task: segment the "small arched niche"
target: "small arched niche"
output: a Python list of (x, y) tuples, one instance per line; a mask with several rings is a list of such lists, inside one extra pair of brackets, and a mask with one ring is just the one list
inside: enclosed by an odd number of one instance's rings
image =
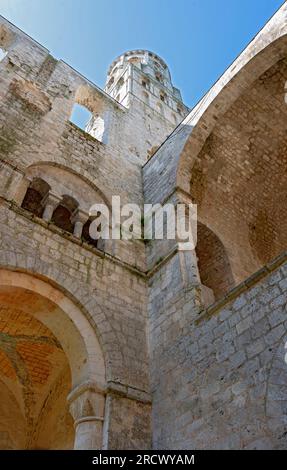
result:
[(226, 250), (223, 244), (216, 234), (204, 224), (198, 222), (196, 254), (198, 259), (198, 267), (201, 283), (206, 289), (203, 288), (203, 296), (207, 305), (222, 298), (228, 291), (234, 287), (234, 280)]
[(165, 103), (167, 103), (167, 94), (163, 91), (161, 91), (160, 94), (160, 100)]

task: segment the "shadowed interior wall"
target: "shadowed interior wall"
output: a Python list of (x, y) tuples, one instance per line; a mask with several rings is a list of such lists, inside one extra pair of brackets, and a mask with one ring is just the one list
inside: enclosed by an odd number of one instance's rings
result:
[(198, 266), (201, 283), (212, 290), (216, 301), (226, 294), (234, 285), (234, 281), (230, 265), (227, 254), (223, 245), (219, 239), (214, 233), (201, 223), (198, 223), (196, 254), (198, 258)]

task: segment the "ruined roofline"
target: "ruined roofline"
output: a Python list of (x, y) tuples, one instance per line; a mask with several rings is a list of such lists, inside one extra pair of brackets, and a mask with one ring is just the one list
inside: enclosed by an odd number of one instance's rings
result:
[[(124, 111), (126, 108), (112, 97), (108, 94), (101, 88), (92, 81), (86, 77), (72, 66), (63, 60), (62, 59), (58, 59), (53, 56), (56, 61), (63, 64), (67, 67), (75, 74), (86, 82), (90, 86), (96, 90), (103, 98), (108, 100), (119, 109)], [(33, 43), (39, 48), (48, 54), (50, 54), (50, 50), (44, 46), (25, 32), (22, 29), (15, 25), (2, 15), (0, 15), (0, 23), (5, 24), (14, 32), (20, 36), (23, 36), (28, 39), (28, 41)]]
[(6, 18), (2, 15), (0, 13), (0, 20), (3, 20), (3, 23), (8, 23), (10, 26), (11, 27), (17, 31), (22, 35), (23, 35), (29, 39), (30, 41), (34, 43), (43, 50), (49, 53), (49, 49), (44, 46), (27, 33), (25, 32), (20, 28), (11, 22)]

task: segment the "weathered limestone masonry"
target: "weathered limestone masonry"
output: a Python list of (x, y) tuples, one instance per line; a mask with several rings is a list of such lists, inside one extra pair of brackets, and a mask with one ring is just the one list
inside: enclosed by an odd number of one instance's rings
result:
[[(145, 245), (143, 241), (110, 241), (94, 244), (88, 235), (90, 207), (96, 202), (111, 205), (113, 195), (121, 196), (121, 202), (143, 204), (142, 177), (142, 163), (150, 156), (187, 112), (179, 92), (172, 86), (167, 66), (159, 57), (146, 51), (132, 51), (118, 58), (110, 69), (106, 88), (108, 92), (113, 78), (113, 91), (108, 94), (92, 84), (66, 64), (53, 58), (47, 50), (1, 17), (0, 24), (0, 45), (5, 55), (0, 64), (1, 126), (0, 148), (1, 156), (1, 272), (3, 278), (0, 283), (1, 309), (1, 396), (15, 412), (12, 418), (2, 409), (0, 432), (0, 447), (5, 448), (125, 448), (147, 448), (151, 447), (149, 372), (148, 368)], [(91, 111), (92, 117), (84, 132), (69, 121), (74, 103), (81, 104)], [(117, 89), (117, 101), (112, 97)]]
[[(154, 411), (153, 424), (155, 448), (190, 449), (286, 449), (286, 395), (287, 369), (285, 361), (287, 334), (286, 296), (287, 280), (286, 254), (279, 262), (286, 263), (270, 272), (266, 270), (264, 279), (253, 285), (254, 279), (249, 283), (241, 285), (227, 296), (224, 301), (207, 311), (203, 311), (196, 296), (196, 287), (182, 295), (169, 296), (166, 302), (159, 299), (155, 286), (165, 281), (165, 298), (172, 290), (176, 292), (178, 266), (174, 260), (172, 266), (167, 266), (154, 276), (152, 287), (153, 296), (150, 308), (154, 312), (151, 327), (152, 372), (153, 382), (152, 386)], [(175, 271), (172, 276), (169, 272), (171, 268)]]
[[(130, 51), (117, 58), (110, 67), (104, 92), (62, 61), (55, 60), (46, 49), (4, 19), (0, 17), (0, 47), (4, 53), (0, 65), (0, 409), (0, 449), (53, 449), (236, 448), (287, 448), (287, 365), (284, 361), (287, 337), (286, 296), (287, 281), (286, 234), (287, 103), (285, 98), (287, 78), (287, 9), (286, 2), (189, 115), (178, 90), (173, 86), (167, 65), (157, 54), (141, 50)], [(198, 207), (198, 241), (195, 251), (181, 251), (177, 240), (93, 240), (88, 233), (92, 218), (89, 210), (95, 202), (111, 207), (113, 195), (120, 196), (123, 203), (196, 203)], [(75, 102), (87, 108), (92, 115), (84, 131), (69, 121)]]
[(286, 296), (286, 251), (286, 229), (287, 107), (286, 103), (287, 7), (286, 2), (195, 108), (143, 168), (145, 202), (196, 203), (198, 208), (198, 237), (196, 253), (179, 251), (176, 242), (150, 242), (147, 251), (149, 278), (150, 355), (153, 406), (153, 444), (155, 448), (218, 448), (222, 449), (245, 448), (287, 448), (287, 424), (286, 405), (287, 389), (285, 351), (287, 319)]

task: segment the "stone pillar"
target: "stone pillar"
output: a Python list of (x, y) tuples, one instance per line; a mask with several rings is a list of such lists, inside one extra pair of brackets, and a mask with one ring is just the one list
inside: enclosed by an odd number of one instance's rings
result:
[(70, 406), (70, 412), (74, 418), (75, 434), (74, 450), (98, 450), (103, 448), (103, 429), (105, 405), (105, 395), (104, 391), (99, 389), (96, 385), (90, 384), (82, 384), (72, 391), (68, 397), (68, 402)]
[[(13, 196), (14, 202), (20, 206), (21, 206), (22, 203), (26, 194), (27, 190), (29, 187), (31, 183), (32, 179), (22, 175), (20, 175), (20, 182), (17, 186), (16, 188), (17, 188)], [(17, 179), (19, 179), (19, 175), (17, 175)], [(13, 183), (16, 185), (16, 182)], [(15, 179), (16, 181), (16, 176)]]
[(61, 200), (61, 199), (58, 195), (52, 194), (54, 193), (49, 192), (47, 196), (42, 203), (45, 208), (44, 211), (42, 218), (48, 222), (51, 220), (53, 213), (55, 209), (59, 204)]
[(129, 63), (128, 70), (128, 74), (127, 89), (127, 93), (132, 93), (133, 91), (132, 84), (133, 86), (133, 69), (131, 65)]
[[(190, 412), (182, 409), (183, 400), (181, 392), (187, 381), (192, 382), (192, 373), (189, 366), (190, 362), (184, 355), (185, 348), (190, 336), (196, 327), (195, 322), (201, 309), (201, 293), (196, 254), (193, 243), (185, 245), (186, 234), (182, 230), (176, 239), (166, 240), (152, 240), (148, 245), (148, 260), (152, 260), (149, 277), (149, 299), (148, 303), (149, 325), (149, 335), (151, 378), (151, 388), (153, 392), (153, 448), (174, 448), (181, 445), (179, 441), (184, 439), (178, 430), (174, 431), (175, 426), (180, 426), (180, 420)], [(167, 202), (173, 204), (177, 209), (176, 214), (181, 222), (186, 212), (186, 206), (190, 203), (189, 199), (176, 191)], [(191, 410), (188, 422), (192, 423)], [(178, 203), (183, 204), (181, 213)], [(190, 234), (188, 226), (185, 231)]]
[(89, 214), (79, 209), (77, 209), (75, 213), (72, 217), (71, 222), (74, 223), (74, 236), (81, 238), (82, 234), (83, 227), (89, 218)]

